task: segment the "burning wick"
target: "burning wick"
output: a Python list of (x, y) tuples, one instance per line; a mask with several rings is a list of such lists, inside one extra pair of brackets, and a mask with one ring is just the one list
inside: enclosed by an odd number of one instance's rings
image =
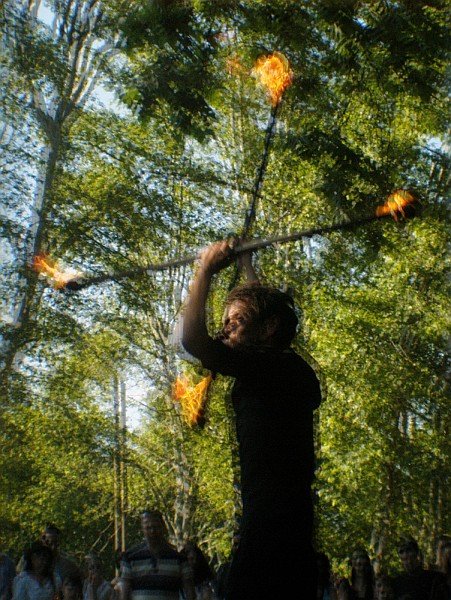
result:
[(81, 272), (71, 271), (62, 272), (57, 266), (57, 262), (52, 260), (44, 254), (33, 257), (33, 269), (50, 280), (54, 288), (60, 290), (66, 289), (77, 290), (80, 286), (79, 280), (82, 276)]
[(191, 427), (198, 425), (202, 427), (205, 424), (204, 409), (207, 398), (207, 394), (209, 386), (213, 378), (211, 373), (197, 384), (194, 384), (190, 376), (184, 375), (181, 377), (177, 377), (173, 387), (172, 394), (173, 400), (179, 401), (182, 409), (182, 413), (187, 424)]
[(294, 80), (294, 73), (290, 68), (287, 58), (280, 53), (276, 52), (268, 56), (261, 57), (257, 60), (251, 73), (257, 76), (262, 84), (267, 88), (271, 101), (273, 107), (276, 107), (280, 102), (285, 91)]
[(391, 215), (397, 222), (400, 214), (404, 218), (406, 218), (406, 208), (409, 212), (413, 210), (413, 205), (416, 201), (416, 199), (409, 191), (402, 189), (398, 189), (389, 195), (385, 204), (377, 207), (376, 210), (376, 216), (379, 217)]

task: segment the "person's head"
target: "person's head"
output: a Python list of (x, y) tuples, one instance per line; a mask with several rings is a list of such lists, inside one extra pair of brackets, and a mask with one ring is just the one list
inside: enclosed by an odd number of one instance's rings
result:
[(295, 313), (293, 299), (288, 295), (278, 290), (255, 283), (250, 283), (235, 288), (229, 295), (227, 302), (227, 309), (221, 336), (222, 341), (231, 348), (241, 345), (250, 345), (269, 346), (284, 349), (289, 347), (296, 333), (298, 319)]
[(214, 575), (202, 550), (193, 542), (190, 541), (185, 544), (180, 553), (185, 557), (193, 572), (195, 586), (205, 581), (209, 581), (213, 579)]
[(32, 573), (41, 577), (47, 577), (52, 575), (54, 555), (51, 549), (47, 546), (39, 541), (37, 541), (25, 550), (25, 563), (24, 570)]
[(398, 552), (402, 565), (404, 569), (407, 573), (412, 573), (416, 570), (421, 566), (421, 555), (419, 547), (417, 543), (414, 539), (409, 539), (404, 541), (399, 545)]
[(438, 537), (436, 544), (436, 563), (439, 568), (441, 568), (442, 562), (442, 558), (444, 549), (451, 543), (451, 536), (450, 536), (446, 534), (443, 534)]
[(60, 543), (60, 539), (61, 533), (58, 527), (51, 525), (47, 525), (43, 533), (42, 537), (43, 543), (51, 549), (55, 553), (57, 554)]
[(375, 581), (374, 596), (375, 600), (394, 600), (394, 592), (391, 580), (386, 574), (381, 574), (376, 577)]
[(240, 544), (241, 539), (241, 535), (240, 531), (234, 531), (232, 539), (232, 544), (231, 553), (232, 557), (237, 551)]
[(353, 581), (357, 578), (363, 578), (368, 581), (372, 581), (373, 577), (373, 572), (370, 559), (368, 553), (362, 548), (358, 547), (351, 553), (352, 581)]
[(82, 592), (83, 586), (82, 582), (80, 578), (76, 576), (66, 576), (62, 584), (62, 588), (61, 588), (63, 600), (80, 600), (82, 597)]
[(163, 542), (167, 537), (167, 528), (162, 513), (157, 510), (145, 510), (141, 516), (141, 527), (145, 540), (150, 544)]
[(451, 540), (444, 542), (441, 547), (440, 556), (439, 569), (443, 572), (450, 576), (451, 572)]

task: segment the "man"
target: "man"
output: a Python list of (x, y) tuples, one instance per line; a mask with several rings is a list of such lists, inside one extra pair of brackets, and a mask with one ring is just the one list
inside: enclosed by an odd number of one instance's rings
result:
[(43, 543), (52, 550), (54, 557), (54, 573), (61, 579), (62, 583), (66, 577), (73, 577), (81, 579), (82, 575), (80, 570), (76, 563), (65, 554), (60, 551), (61, 536), (61, 532), (59, 528), (53, 525), (47, 525), (43, 533), (42, 538)]
[(121, 600), (158, 600), (163, 597), (167, 600), (179, 600), (179, 594), (183, 591), (185, 600), (195, 600), (195, 595), (192, 571), (188, 563), (167, 541), (167, 532), (163, 517), (159, 511), (153, 510), (142, 513), (141, 525), (145, 542), (125, 552), (122, 562), (121, 577)]
[(429, 600), (434, 580), (439, 574), (423, 569), (419, 547), (417, 543), (414, 539), (410, 539), (401, 543), (399, 547), (398, 552), (404, 572), (395, 577), (393, 583), (393, 587), (396, 600)]
[(313, 410), (320, 405), (320, 385), (312, 368), (290, 348), (298, 323), (291, 298), (278, 290), (260, 285), (256, 282), (236, 288), (229, 297), (226, 315), (220, 341), (209, 337), (206, 325), (206, 304), (213, 276), (231, 263), (234, 257), (227, 240), (209, 247), (203, 252), (184, 315), (183, 345), (188, 352), (201, 360), (204, 367), (213, 371), (235, 377), (232, 399), (236, 415), (237, 436), (239, 444), (243, 514), (241, 522), (240, 543), (231, 565), (226, 595), (227, 600), (272, 600), (283, 597), (313, 600), (316, 595), (316, 561), (312, 546), (313, 511), (310, 488), (314, 473), (313, 436)]

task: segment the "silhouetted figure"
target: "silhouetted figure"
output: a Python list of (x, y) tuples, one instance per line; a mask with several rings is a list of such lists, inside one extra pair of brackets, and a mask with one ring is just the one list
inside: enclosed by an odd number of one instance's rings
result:
[(301, 593), (304, 600), (316, 600), (316, 560), (312, 545), (313, 513), (311, 486), (314, 474), (313, 429), (313, 411), (319, 406), (321, 399), (319, 382), (312, 368), (290, 348), (298, 322), (291, 298), (278, 290), (254, 283), (238, 287), (229, 295), (223, 329), (219, 339), (209, 336), (206, 325), (205, 308), (213, 276), (231, 263), (234, 254), (225, 240), (209, 247), (201, 254), (200, 265), (190, 291), (189, 301), (184, 313), (182, 344), (189, 353), (200, 359), (206, 369), (235, 378), (232, 394), (239, 448), (242, 504), (241, 537), (240, 544), (231, 564), (226, 595), (227, 600), (273, 600), (280, 597), (295, 598)]
[(401, 543), (398, 549), (399, 555), (404, 571), (395, 577), (393, 581), (393, 585), (395, 600), (429, 600), (431, 594), (433, 582), (436, 574), (423, 568), (421, 555), (419, 547), (417, 543), (414, 539), (410, 539)]

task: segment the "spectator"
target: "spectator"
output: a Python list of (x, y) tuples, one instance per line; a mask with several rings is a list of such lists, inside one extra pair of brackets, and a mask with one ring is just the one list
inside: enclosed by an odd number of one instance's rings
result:
[(16, 570), (14, 561), (5, 553), (0, 551), (0, 600), (10, 600), (12, 593), (12, 583), (16, 575)]
[(82, 581), (79, 577), (72, 575), (68, 575), (64, 580), (62, 586), (61, 595), (63, 600), (82, 600)]
[(187, 542), (181, 551), (181, 553), (187, 560), (193, 572), (193, 578), (196, 594), (196, 600), (213, 600), (214, 598), (213, 591), (215, 575), (206, 558), (201, 549), (194, 542)]
[(440, 554), (439, 556), (440, 560), (438, 567), (440, 572), (436, 577), (433, 582), (431, 597), (431, 600), (451, 600), (451, 541), (443, 541)]
[(86, 562), (87, 576), (83, 583), (83, 600), (112, 600), (114, 593), (111, 583), (104, 578), (101, 558), (92, 552), (86, 558)]
[(179, 600), (179, 594), (184, 593), (185, 600), (196, 600), (192, 571), (186, 559), (167, 542), (167, 530), (162, 514), (157, 510), (143, 512), (141, 522), (145, 542), (125, 552), (122, 563), (121, 578), (122, 582), (121, 595), (121, 600), (149, 600), (163, 597), (167, 600)]
[(429, 600), (432, 588), (433, 581), (436, 575), (433, 571), (428, 571), (423, 569), (421, 556), (419, 547), (417, 543), (414, 539), (410, 538), (400, 544), (398, 551), (399, 555), (404, 571), (394, 578), (393, 583), (394, 594), (396, 600)]
[(61, 581), (57, 575), (53, 573), (53, 563), (54, 557), (51, 549), (40, 541), (35, 541), (26, 551), (24, 555), (24, 568), (22, 572), (16, 576), (13, 582), (13, 593), (12, 600), (54, 600), (61, 588)]
[(334, 584), (332, 580), (330, 562), (328, 556), (322, 552), (317, 552), (316, 556), (317, 564), (317, 600), (337, 600), (337, 596)]
[(437, 540), (436, 551), (436, 562), (435, 569), (441, 572), (444, 572), (443, 554), (445, 549), (449, 548), (451, 541), (451, 536), (445, 534), (441, 534)]
[(374, 600), (394, 600), (394, 592), (393, 588), (392, 581), (387, 575), (383, 574), (379, 574), (375, 579), (374, 590)]
[(66, 554), (60, 551), (61, 537), (61, 532), (59, 528), (54, 525), (47, 525), (43, 533), (42, 538), (43, 543), (52, 550), (54, 557), (54, 572), (63, 582), (66, 577), (77, 577), (78, 579), (82, 579), (81, 571), (75, 562)]
[(351, 555), (351, 587), (352, 593), (351, 595), (354, 600), (373, 600), (374, 590), (374, 574), (369, 556), (363, 548), (356, 548)]

